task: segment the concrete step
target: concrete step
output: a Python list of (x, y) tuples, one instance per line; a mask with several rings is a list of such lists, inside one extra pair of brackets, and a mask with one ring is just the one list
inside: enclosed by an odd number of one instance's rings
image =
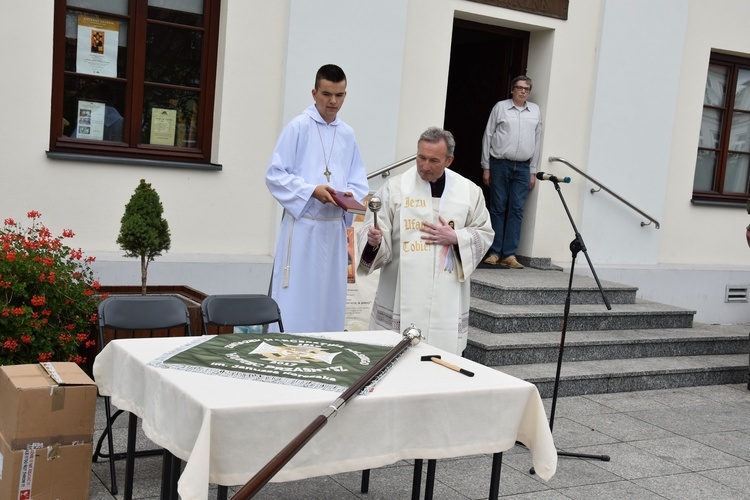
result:
[[(676, 328), (691, 328), (695, 311), (649, 301), (637, 300), (635, 304), (613, 304), (610, 311), (602, 304), (581, 304), (571, 305), (566, 331), (585, 331), (608, 330)], [(564, 309), (564, 305), (502, 305), (482, 299), (472, 297), (469, 321), (470, 326), (492, 333), (544, 332), (561, 331)]]
[[(748, 373), (748, 353), (739, 354), (689, 356), (678, 356), (632, 359), (614, 359), (594, 361), (563, 362), (558, 390), (558, 397), (592, 394), (599, 394), (696, 386), (747, 383)], [(503, 372), (535, 384), (544, 399), (553, 395), (557, 362), (537, 364), (509, 365), (495, 368)]]
[[(539, 304), (544, 305), (565, 303), (570, 277), (569, 273), (558, 271), (527, 268), (520, 270), (476, 269), (471, 277), (471, 296), (500, 304), (515, 305), (526, 305)], [(586, 276), (574, 275), (571, 291), (571, 304), (603, 304), (602, 295), (594, 279)], [(636, 302), (636, 287), (605, 281), (601, 281), (602, 288), (611, 304), (632, 304)]]
[[(567, 332), (563, 352), (564, 362), (655, 357), (750, 353), (749, 325), (716, 325), (694, 324), (692, 328), (585, 331)], [(531, 364), (557, 362), (560, 350), (561, 332), (533, 332), (509, 333), (500, 335), (474, 328), (470, 328), (467, 348), (464, 352), (464, 357), (488, 366)]]
[[(715, 325), (693, 324), (694, 311), (668, 305), (636, 299), (637, 288), (610, 282), (600, 282), (613, 309), (607, 311), (595, 279), (573, 275), (570, 313), (565, 327), (566, 335), (558, 396), (566, 396), (747, 382), (750, 325)], [(469, 339), (465, 357), (536, 384), (543, 397), (552, 397), (554, 389), (566, 297), (570, 274), (552, 269), (527, 268), (519, 270), (477, 269), (472, 276), (472, 292)]]

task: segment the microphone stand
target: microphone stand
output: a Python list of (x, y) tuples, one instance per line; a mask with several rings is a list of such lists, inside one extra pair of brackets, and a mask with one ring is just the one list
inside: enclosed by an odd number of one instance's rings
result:
[[(554, 176), (548, 180), (552, 181), (559, 196), (575, 234), (575, 238), (569, 245), (572, 255), (570, 274), (565, 303), (560, 343), (549, 422), (550, 431), (553, 430), (554, 419), (556, 408), (566, 333), (570, 309), (572, 285), (574, 273), (576, 258), (579, 252), (583, 251), (590, 269), (598, 287), (607, 310), (611, 310), (610, 302), (604, 292), (589, 256), (583, 239), (576, 226), (560, 189), (559, 182)], [(561, 456), (596, 459), (607, 462), (611, 458), (607, 455), (596, 455), (567, 452), (558, 450), (557, 455)], [(533, 466), (530, 470), (531, 475), (535, 473)]]

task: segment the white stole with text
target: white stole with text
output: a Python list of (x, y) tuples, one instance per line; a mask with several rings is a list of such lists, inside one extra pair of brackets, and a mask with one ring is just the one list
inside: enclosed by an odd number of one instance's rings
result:
[(439, 215), (447, 222), (451, 222), (456, 230), (465, 226), (465, 210), (455, 209), (451, 200), (467, 200), (470, 195), (465, 183), (451, 182), (453, 172), (446, 170), (446, 184), (442, 197), (433, 199), (429, 182), (421, 180), (415, 168), (412, 175), (404, 174), (401, 181), (402, 205), (400, 221), (393, 221), (400, 225), (401, 238), (400, 261), (400, 284), (401, 312), (400, 325), (402, 330), (413, 324), (422, 331), (427, 343), (450, 352), (457, 352), (458, 346), (459, 321), (461, 317), (460, 304), (461, 287), (458, 278), (460, 268), (452, 246), (426, 244), (421, 238), (424, 234), (420, 229), (424, 220), (440, 226)]

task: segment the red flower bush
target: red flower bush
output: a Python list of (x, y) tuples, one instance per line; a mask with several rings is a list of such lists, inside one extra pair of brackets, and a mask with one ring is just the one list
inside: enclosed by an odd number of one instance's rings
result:
[(95, 258), (84, 257), (81, 250), (69, 247), (62, 240), (74, 237), (73, 230), (65, 229), (60, 237), (53, 237), (49, 229), (40, 222), (41, 214), (35, 210), (26, 214), (32, 222), (30, 227), (24, 228), (13, 219), (5, 219), (0, 232), (0, 365), (36, 363), (44, 361), (68, 361), (83, 364), (86, 360), (80, 352), (96, 343), (92, 335), (96, 324), (98, 303), (103, 297), (96, 294), (99, 284), (94, 279), (90, 264)]

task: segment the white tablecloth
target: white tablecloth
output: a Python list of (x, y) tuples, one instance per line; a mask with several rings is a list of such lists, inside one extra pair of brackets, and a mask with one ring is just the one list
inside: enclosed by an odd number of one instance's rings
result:
[[(380, 467), (404, 459), (434, 459), (506, 451), (519, 441), (529, 447), (535, 472), (546, 481), (556, 471), (557, 455), (540, 396), (534, 385), (422, 343), (409, 348), (370, 394), (353, 398), (272, 480), (285, 481)], [(113, 404), (142, 418), (144, 432), (151, 440), (187, 462), (177, 489), (183, 499), (207, 499), (208, 484), (238, 485), (246, 482), (337, 398), (336, 392), (244, 380), (147, 366), (149, 361), (194, 339), (189, 337), (114, 340), (95, 359), (94, 375), (101, 394), (111, 396)], [(308, 334), (368, 343), (397, 344), (402, 337), (393, 331)], [(470, 378), (432, 362), (420, 361), (424, 355), (439, 355), (445, 360), (476, 373)]]

